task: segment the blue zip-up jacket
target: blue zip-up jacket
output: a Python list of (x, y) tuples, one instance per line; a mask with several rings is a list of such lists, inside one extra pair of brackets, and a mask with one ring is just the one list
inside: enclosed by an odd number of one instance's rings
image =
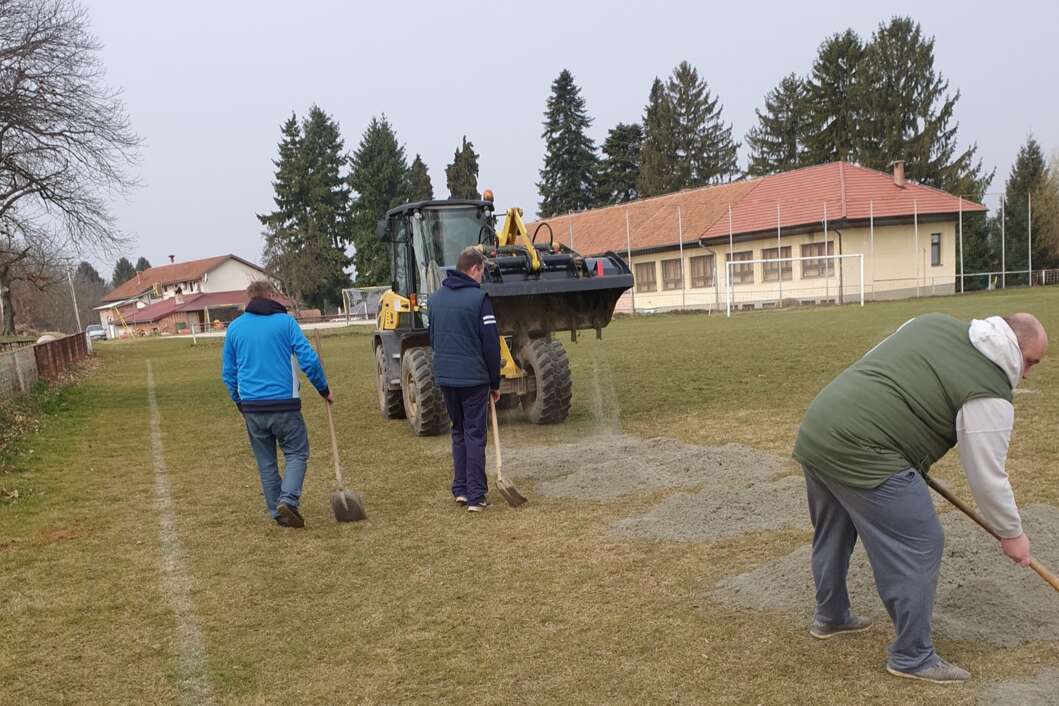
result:
[(469, 387), (488, 384), (493, 391), (500, 388), (500, 349), (498, 329), (489, 297), (472, 278), (457, 270), (449, 270), (440, 288), (429, 296), (428, 303), (430, 344), (433, 350), (433, 364), (436, 381), (440, 386), (457, 387)]
[(299, 382), (293, 358), (297, 358), (298, 364), (316, 390), (325, 398), (329, 393), (329, 387), (319, 359), (297, 323), (282, 305), (270, 299), (257, 298), (251, 300), (244, 313), (231, 322), (226, 335), (223, 354), (222, 378), (229, 390), (232, 399), (243, 413), (293, 411), (300, 410)]

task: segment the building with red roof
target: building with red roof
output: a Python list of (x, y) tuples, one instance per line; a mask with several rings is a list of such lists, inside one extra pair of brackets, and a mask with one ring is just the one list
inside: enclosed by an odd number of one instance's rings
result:
[(152, 333), (190, 333), (193, 326), (199, 331), (228, 322), (243, 311), (247, 302), (245, 289), (252, 281), (271, 278), (266, 271), (253, 263), (232, 254), (158, 266), (142, 271), (107, 294), (96, 309), (100, 314), (100, 321), (108, 330), (108, 336), (117, 337), (131, 333), (143, 334)]
[[(589, 256), (615, 251), (628, 259), (637, 284), (618, 305), (626, 310), (664, 310), (686, 308), (724, 308), (729, 291), (735, 306), (753, 308), (786, 303), (846, 301), (859, 295), (862, 263), (864, 291), (867, 298), (890, 298), (954, 292), (957, 286), (957, 262), (961, 220), (986, 211), (983, 205), (907, 179), (899, 161), (891, 174), (845, 162), (834, 162), (722, 185), (699, 188), (613, 206), (554, 217), (529, 225), (530, 233), (546, 221), (552, 237)], [(839, 259), (825, 255), (862, 255)], [(544, 227), (538, 239), (549, 234)]]

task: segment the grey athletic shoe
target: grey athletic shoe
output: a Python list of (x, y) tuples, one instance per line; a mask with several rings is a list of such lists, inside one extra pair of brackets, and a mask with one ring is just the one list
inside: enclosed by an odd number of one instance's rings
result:
[(873, 623), (868, 619), (851, 615), (851, 620), (847, 623), (843, 625), (834, 625), (826, 623), (818, 619), (814, 619), (809, 630), (811, 636), (818, 639), (828, 639), (840, 634), (854, 633), (864, 631), (872, 627)]
[(459, 495), (454, 497), (455, 503), (462, 505), (466, 505), (468, 500), (465, 495)]
[(889, 674), (904, 678), (926, 681), (938, 684), (948, 684), (963, 683), (971, 677), (969, 672), (940, 658), (933, 665), (921, 668), (915, 671), (904, 671), (895, 669), (888, 664), (886, 668)]

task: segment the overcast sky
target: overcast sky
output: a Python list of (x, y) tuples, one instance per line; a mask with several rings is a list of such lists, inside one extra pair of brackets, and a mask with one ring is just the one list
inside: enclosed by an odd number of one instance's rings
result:
[[(262, 239), (256, 214), (271, 210), (273, 164), (282, 122), (294, 111), (301, 117), (314, 102), (339, 121), (347, 151), (353, 151), (372, 115), (387, 114), (411, 161), (417, 152), (427, 161), (437, 197), (446, 197), (444, 170), (465, 133), (480, 154), (480, 188), (493, 187), (499, 207), (521, 205), (532, 216), (538, 201), (536, 186), (543, 155), (542, 115), (552, 81), (564, 67), (572, 72), (594, 120), (590, 135), (599, 143), (613, 124), (639, 120), (654, 76), (665, 77), (683, 59), (695, 66), (724, 105), (724, 118), (741, 142), (765, 96), (787, 72), (807, 73), (821, 40), (850, 26), (866, 40), (879, 22), (897, 14), (911, 14), (936, 41), (936, 66), (963, 95), (957, 108), (961, 143), (977, 142), (986, 167), (998, 169), (991, 191), (1000, 191), (1016, 151), (1031, 131), (1049, 154), (1059, 148), (1059, 72), (1054, 45), (1059, 3), (873, 2), (828, 1), (729, 3), (658, 1), (621, 8), (617, 3), (533, 2), (323, 2), (318, 0), (241, 2), (88, 0), (92, 26), (102, 43), (108, 83), (123, 90), (134, 128), (146, 140), (137, 173), (144, 186), (112, 206), (122, 229), (136, 241), (127, 254), (162, 265), (171, 253), (180, 261), (230, 252), (260, 262)], [(114, 262), (98, 262), (102, 274), (109, 278)]]

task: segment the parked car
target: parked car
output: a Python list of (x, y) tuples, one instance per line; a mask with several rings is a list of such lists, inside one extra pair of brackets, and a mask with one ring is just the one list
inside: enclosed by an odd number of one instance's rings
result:
[(107, 336), (105, 328), (99, 324), (91, 324), (86, 327), (85, 332), (90, 340), (105, 340)]

